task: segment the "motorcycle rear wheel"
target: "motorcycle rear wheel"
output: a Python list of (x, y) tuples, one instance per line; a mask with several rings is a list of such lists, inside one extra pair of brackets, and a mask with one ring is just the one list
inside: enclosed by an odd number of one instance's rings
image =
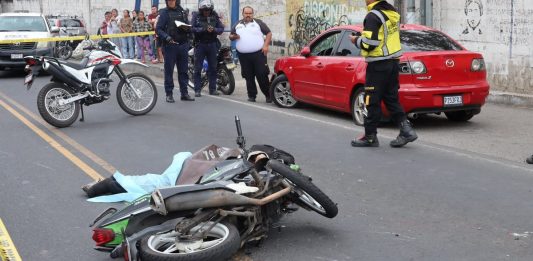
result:
[(80, 109), (80, 105), (78, 101), (73, 102), (63, 105), (58, 104), (59, 99), (67, 99), (73, 97), (74, 91), (62, 83), (52, 82), (43, 87), (40, 91), (37, 98), (37, 106), (40, 114), (45, 121), (58, 128), (62, 128), (70, 126), (75, 122), (79, 115)]
[[(208, 233), (205, 239), (194, 241), (184, 241), (179, 239), (180, 233), (173, 230), (150, 235), (142, 239), (138, 249), (142, 260), (167, 261), (182, 261), (205, 260), (225, 260), (232, 256), (240, 247), (240, 236), (236, 227), (232, 224), (223, 222), (215, 225), (212, 230)], [(193, 234), (203, 228), (207, 228), (213, 222), (203, 222), (190, 230), (189, 234)]]
[(311, 182), (310, 178), (303, 175), (293, 170), (288, 166), (278, 161), (269, 161), (273, 171), (284, 177), (295, 186), (295, 191), (293, 194), (296, 199), (294, 203), (295, 203), (307, 209), (311, 209), (319, 214), (329, 218), (335, 217), (338, 213), (338, 209), (336, 204), (323, 192)]
[(218, 68), (217, 75), (217, 89), (219, 89), (222, 93), (226, 95), (230, 95), (234, 92), (235, 88), (235, 81), (234, 76), (232, 71), (228, 69), (226, 65), (223, 65)]
[(126, 86), (126, 81), (122, 79), (117, 88), (116, 94), (119, 105), (126, 113), (136, 116), (146, 114), (152, 110), (156, 104), (157, 100), (157, 91), (155, 83), (147, 76), (141, 73), (133, 73), (126, 76), (130, 80), (132, 87), (141, 95), (138, 99), (133, 90)]

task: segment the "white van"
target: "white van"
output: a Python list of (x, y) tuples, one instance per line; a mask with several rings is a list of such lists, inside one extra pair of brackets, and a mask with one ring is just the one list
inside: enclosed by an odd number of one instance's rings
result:
[[(0, 14), (0, 40), (8, 40), (30, 38), (51, 38), (53, 33), (50, 26), (44, 16), (38, 13), (14, 12), (16, 13), (4, 13)], [(14, 43), (0, 43), (0, 70), (7, 68), (23, 68), (25, 65), (24, 56), (53, 56), (53, 42), (16, 42)]]

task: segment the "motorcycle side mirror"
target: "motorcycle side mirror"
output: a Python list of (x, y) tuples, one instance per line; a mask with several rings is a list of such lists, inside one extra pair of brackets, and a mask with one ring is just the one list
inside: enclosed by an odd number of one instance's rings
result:
[(300, 55), (306, 57), (310, 56), (311, 52), (310, 48), (307, 46), (305, 47), (301, 50)]

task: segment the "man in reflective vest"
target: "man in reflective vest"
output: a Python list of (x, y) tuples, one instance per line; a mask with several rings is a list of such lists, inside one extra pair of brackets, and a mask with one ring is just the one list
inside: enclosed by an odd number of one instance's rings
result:
[(400, 132), (396, 139), (390, 142), (390, 146), (395, 147), (401, 147), (408, 143), (416, 140), (417, 136), (400, 104), (398, 99), (399, 79), (399, 58), (402, 54), (399, 33), (399, 26), (400, 16), (394, 7), (384, 0), (366, 0), (367, 8), (369, 12), (364, 19), (364, 28), (361, 35), (351, 37), (352, 42), (359, 48), (367, 63), (365, 91), (365, 104), (368, 110), (368, 114), (364, 121), (365, 135), (351, 141), (351, 145), (355, 147), (379, 147), (379, 142), (377, 136), (377, 126), (381, 118), (381, 102), (383, 101), (388, 110), (393, 121), (399, 125)]

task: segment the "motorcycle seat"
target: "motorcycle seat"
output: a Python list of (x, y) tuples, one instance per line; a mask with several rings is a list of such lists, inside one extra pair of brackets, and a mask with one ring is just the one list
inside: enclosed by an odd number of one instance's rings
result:
[(67, 66), (71, 67), (77, 70), (80, 70), (86, 68), (88, 60), (88, 58), (83, 58), (80, 62), (64, 61), (60, 60), (60, 63)]

